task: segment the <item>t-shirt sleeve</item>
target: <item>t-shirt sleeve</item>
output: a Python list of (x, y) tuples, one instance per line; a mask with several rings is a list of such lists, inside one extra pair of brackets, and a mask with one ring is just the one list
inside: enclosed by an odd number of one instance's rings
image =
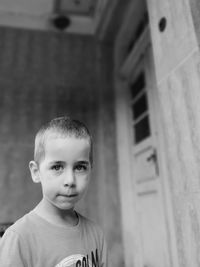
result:
[(17, 266), (18, 267), (26, 267), (26, 265), (22, 255), (23, 247), (22, 241), (19, 236), (18, 234), (13, 231), (9, 230), (8, 229), (0, 240), (0, 266), (9, 267)]

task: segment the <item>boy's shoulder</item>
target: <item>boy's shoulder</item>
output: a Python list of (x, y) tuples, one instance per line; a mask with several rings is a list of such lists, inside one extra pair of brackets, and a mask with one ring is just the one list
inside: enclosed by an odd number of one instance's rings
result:
[(13, 224), (8, 228), (7, 228), (6, 232), (12, 232), (16, 234), (21, 235), (21, 233), (25, 233), (29, 231), (31, 227), (32, 223), (31, 216), (31, 212), (28, 213), (24, 215), (20, 218)]

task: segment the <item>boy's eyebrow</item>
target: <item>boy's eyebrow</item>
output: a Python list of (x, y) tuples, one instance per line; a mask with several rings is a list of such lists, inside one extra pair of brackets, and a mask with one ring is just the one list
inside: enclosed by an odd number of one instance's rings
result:
[(89, 165), (89, 161), (80, 160), (82, 161), (77, 161), (78, 164), (82, 164)]
[[(48, 163), (50, 164), (48, 165), (57, 164), (65, 164), (65, 162), (63, 161), (52, 161)], [(89, 165), (89, 161), (85, 160), (79, 160), (81, 161), (77, 161), (76, 164), (82, 164)]]
[(66, 162), (62, 161), (52, 161), (48, 163), (50, 164), (48, 165), (55, 164), (64, 164)]

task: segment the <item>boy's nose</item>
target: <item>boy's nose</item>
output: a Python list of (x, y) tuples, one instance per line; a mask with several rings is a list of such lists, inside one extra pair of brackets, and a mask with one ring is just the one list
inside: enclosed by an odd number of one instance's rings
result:
[(74, 186), (75, 184), (75, 178), (73, 170), (69, 169), (69, 171), (68, 169), (64, 175), (64, 186)]

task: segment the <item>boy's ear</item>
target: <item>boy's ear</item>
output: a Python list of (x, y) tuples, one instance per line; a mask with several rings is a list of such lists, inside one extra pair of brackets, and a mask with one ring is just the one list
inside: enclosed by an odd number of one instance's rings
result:
[(30, 161), (29, 163), (29, 167), (31, 174), (33, 182), (38, 183), (40, 182), (40, 177), (38, 164), (34, 161)]

